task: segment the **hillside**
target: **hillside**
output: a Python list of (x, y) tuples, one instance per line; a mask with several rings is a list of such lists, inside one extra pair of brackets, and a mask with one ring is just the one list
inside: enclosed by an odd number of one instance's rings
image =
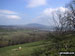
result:
[[(38, 42), (26, 43), (26, 44), (19, 44), (20, 45), (8, 46), (8, 47), (3, 47), (3, 48), (0, 48), (0, 56), (47, 56), (47, 55), (50, 56), (51, 55), (51, 56), (55, 56), (56, 55), (56, 56), (59, 56), (59, 54), (58, 54), (60, 51), (70, 51), (71, 52), (71, 51), (75, 51), (75, 34), (72, 35), (72, 34), (66, 35), (61, 37), (61, 38), (60, 37), (54, 37), (54, 38), (58, 38), (58, 40), (56, 40), (56, 41), (58, 41), (58, 42), (55, 42), (55, 39), (53, 39), (53, 37), (51, 38), (51, 35), (50, 35), (50, 39), (47, 40), (43, 40), (43, 41), (37, 41)], [(67, 50), (64, 45), (68, 45)], [(21, 47), (22, 49), (19, 50), (19, 47)], [(66, 55), (63, 55), (66, 56)], [(62, 38), (62, 37), (64, 37)], [(63, 39), (61, 40), (61, 39)], [(51, 39), (51, 40), (50, 39)], [(53, 40), (52, 39), (53, 39)], [(60, 39), (60, 40), (59, 40)], [(74, 55), (73, 56), (74, 56)]]
[[(44, 41), (37, 41), (39, 42), (35, 42), (24, 44), (12, 46), (1, 48), (0, 49), (0, 56), (31, 56), (31, 54), (35, 48), (40, 47), (44, 45), (44, 42), (43, 44)], [(20, 47), (22, 47), (22, 49), (20, 50), (15, 50), (18, 49)]]

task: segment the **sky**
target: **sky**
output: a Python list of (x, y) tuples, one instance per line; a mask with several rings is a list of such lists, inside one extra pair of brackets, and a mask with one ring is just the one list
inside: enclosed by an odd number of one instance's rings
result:
[(0, 0), (0, 25), (23, 25), (33, 23), (37, 23), (45, 25), (51, 25), (52, 27), (53, 23), (53, 20), (51, 18), (52, 12), (56, 12), (59, 11), (63, 12), (66, 11), (64, 10), (68, 8), (65, 8), (65, 5), (69, 3), (71, 1), (69, 0)]

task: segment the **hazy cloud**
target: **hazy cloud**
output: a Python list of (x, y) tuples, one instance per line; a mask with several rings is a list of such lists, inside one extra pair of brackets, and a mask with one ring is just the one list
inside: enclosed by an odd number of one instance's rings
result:
[(28, 4), (27, 7), (30, 8), (36, 7), (40, 6), (45, 5), (47, 4), (47, 0), (28, 0)]
[(17, 15), (18, 13), (13, 11), (7, 10), (0, 10), (0, 15), (1, 19), (3, 16), (3, 18), (12, 19), (20, 19), (21, 17)]
[(7, 18), (12, 19), (20, 19), (20, 17), (16, 15), (6, 15)]
[(18, 14), (16, 12), (8, 10), (0, 10), (0, 15), (1, 13), (4, 14)]
[(59, 13), (63, 13), (67, 10), (69, 9), (62, 7), (58, 7), (60, 8), (48, 8), (43, 11), (44, 16), (45, 15), (49, 15), (48, 16), (52, 15), (52, 13), (57, 13), (55, 12)]
[[(60, 8), (47, 8), (44, 10), (43, 11), (42, 13), (41, 11), (41, 15), (36, 17), (34, 20), (34, 22), (37, 22), (38, 24), (38, 22), (42, 24), (50, 25), (54, 25), (54, 20), (53, 22), (52, 15), (53, 17), (52, 13), (56, 13), (54, 14), (59, 13), (63, 13), (67, 10), (69, 9), (62, 7), (58, 7)], [(57, 16), (56, 19), (58, 22)]]

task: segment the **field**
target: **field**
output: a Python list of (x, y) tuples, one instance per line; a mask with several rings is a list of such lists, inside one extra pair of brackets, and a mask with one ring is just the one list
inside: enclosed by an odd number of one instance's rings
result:
[(3, 29), (5, 30), (0, 30), (0, 47), (2, 47), (14, 45), (27, 43), (32, 42), (38, 41), (46, 39), (46, 36), (48, 32), (44, 31), (40, 31), (36, 30), (37, 31), (33, 30), (19, 30), (21, 29), (17, 30), (11, 30), (13, 29), (9, 30), (7, 30)]
[[(7, 47), (1, 48), (0, 49), (0, 56), (31, 56), (31, 54), (33, 51), (33, 49), (39, 47), (43, 45), (43, 41), (40, 41), (31, 43), (16, 45)], [(17, 48), (22, 47), (22, 49), (20, 50), (13, 50), (15, 49), (19, 49)]]
[(58, 32), (56, 33), (57, 32), (52, 32), (37, 30), (24, 30), (26, 29), (22, 30), (18, 29), (20, 30), (11, 30), (13, 29), (9, 30), (3, 29), (5, 30), (0, 30), (0, 56), (56, 56), (60, 55), (58, 53), (61, 51), (75, 51), (75, 32), (67, 32), (63, 34), (60, 34), (59, 36)]

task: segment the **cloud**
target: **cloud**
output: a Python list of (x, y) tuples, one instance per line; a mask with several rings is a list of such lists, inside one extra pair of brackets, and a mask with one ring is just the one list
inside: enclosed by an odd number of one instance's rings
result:
[(22, 17), (18, 16), (18, 13), (13, 11), (7, 10), (0, 10), (0, 18), (11, 19), (20, 19)]
[(7, 18), (12, 19), (20, 19), (20, 17), (16, 15), (6, 15)]
[(52, 15), (52, 13), (63, 13), (69, 9), (62, 7), (58, 7), (60, 8), (48, 8), (43, 11), (44, 16), (45, 15), (49, 15), (48, 16)]
[[(53, 16), (52, 13), (56, 13), (54, 14), (59, 13), (63, 13), (62, 14), (67, 10), (69, 9), (62, 7), (58, 7), (60, 8), (47, 8), (41, 12), (41, 15), (36, 17), (33, 21), (36, 23), (39, 23), (47, 25), (52, 25), (53, 26), (54, 25), (54, 21), (52, 17)], [(58, 22), (57, 16), (55, 20), (57, 20)], [(56, 15), (54, 15), (54, 16), (55, 16)]]
[(30, 8), (36, 7), (40, 6), (45, 5), (47, 4), (47, 0), (27, 0), (29, 1), (27, 7)]
[(0, 10), (0, 15), (1, 13), (4, 14), (18, 14), (16, 12), (8, 10)]

